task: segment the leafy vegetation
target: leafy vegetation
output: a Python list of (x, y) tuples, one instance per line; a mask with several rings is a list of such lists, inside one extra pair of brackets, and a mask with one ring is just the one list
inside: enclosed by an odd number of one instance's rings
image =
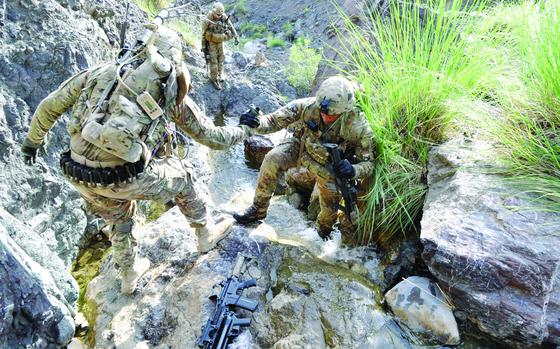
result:
[(446, 108), (450, 100), (466, 98), (472, 100), (488, 95), (497, 87), (490, 51), (480, 50), (478, 44), (470, 39), (485, 3), (480, 2), (467, 9), (459, 2), (448, 3), (444, 0), (430, 0), (421, 3), (417, 1), (405, 4), (391, 3), (388, 17), (374, 11), (370, 15), (364, 27), (359, 27), (343, 13), (349, 37), (342, 42), (341, 57), (347, 57), (348, 68), (345, 73), (356, 77), (364, 89), (358, 101), (371, 124), (377, 143), (376, 169), (371, 188), (366, 197), (366, 207), (360, 219), (357, 239), (364, 243), (379, 239), (388, 239), (396, 233), (410, 231), (416, 228), (427, 188), (425, 178), (429, 150), (431, 146), (444, 140), (444, 131), (454, 116)]
[(360, 104), (370, 122), (377, 141), (376, 171), (365, 199), (366, 207), (360, 220), (357, 239), (364, 243), (389, 238), (399, 232), (410, 232), (416, 229), (426, 191), (425, 175), (429, 148), (445, 140), (451, 122), (466, 122), (476, 114), (476, 127), (488, 130), (486, 136), (499, 143), (500, 174), (519, 188), (521, 195), (530, 195), (542, 210), (560, 212), (560, 52), (560, 1), (512, 3), (497, 3), (488, 9), (484, 0), (471, 2), (467, 7), (459, 2), (449, 3), (443, 0), (429, 0), (400, 4), (393, 2), (386, 17), (373, 11), (363, 27), (359, 27), (347, 17), (345, 28), (350, 34), (342, 43), (341, 55), (346, 58), (348, 67), (342, 73), (353, 76), (362, 84)]
[(180, 20), (173, 20), (165, 24), (165, 26), (176, 31), (181, 34), (182, 38), (187, 45), (194, 47), (199, 39), (199, 34), (195, 33), (192, 29), (192, 25)]
[(246, 15), (248, 13), (248, 9), (245, 0), (237, 0), (236, 7), (236, 12), (242, 15)]
[(527, 3), (513, 7), (509, 10), (512, 21), (507, 27), (512, 34), (512, 39), (507, 49), (511, 53), (518, 54), (519, 61), (514, 62), (521, 76), (521, 83), (513, 88), (523, 92), (524, 96), (502, 103), (507, 117), (495, 127), (490, 129), (505, 148), (504, 160), (507, 166), (506, 174), (514, 184), (533, 197), (545, 211), (560, 212), (560, 41), (560, 0), (539, 3)]
[(268, 48), (281, 47), (285, 47), (287, 44), (285, 40), (281, 38), (273, 36), (274, 35), (270, 34), (269, 35), (267, 39), (267, 46)]
[(252, 23), (250, 22), (244, 22), (240, 24), (239, 29), (239, 33), (244, 36), (249, 37), (253, 39), (263, 38), (268, 31), (268, 29), (265, 25)]
[(91, 328), (86, 335), (85, 341), (92, 347), (95, 345), (95, 324), (97, 316), (97, 307), (94, 300), (86, 300), (86, 293), (89, 282), (95, 278), (99, 273), (102, 264), (105, 258), (109, 254), (111, 243), (106, 239), (93, 242), (85, 249), (81, 250), (72, 268), (72, 275), (76, 280), (79, 286), (78, 310), (84, 314)]
[(318, 66), (322, 56), (322, 52), (311, 47), (310, 48), (311, 41), (306, 38), (301, 38), (296, 40), (290, 49), (290, 55), (289, 62), (286, 68), (286, 73), (289, 83), (296, 88), (298, 94), (302, 95), (306, 94), (311, 90), (311, 86), (317, 72)]
[(136, 5), (142, 10), (147, 13), (150, 18), (152, 18), (162, 9), (168, 6), (172, 3), (172, 0), (133, 0)]

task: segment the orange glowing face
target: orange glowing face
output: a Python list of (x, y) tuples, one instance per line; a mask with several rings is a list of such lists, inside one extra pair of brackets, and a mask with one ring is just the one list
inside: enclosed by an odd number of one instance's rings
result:
[(333, 123), (335, 121), (339, 118), (339, 115), (337, 114), (329, 115), (325, 113), (321, 112), (321, 117), (324, 123), (328, 125), (329, 124)]

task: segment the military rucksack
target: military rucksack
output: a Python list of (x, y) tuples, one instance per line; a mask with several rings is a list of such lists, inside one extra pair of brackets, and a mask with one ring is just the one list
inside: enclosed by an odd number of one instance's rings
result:
[[(181, 67), (181, 47), (180, 40), (176, 33), (166, 28), (159, 28), (141, 51), (125, 62), (119, 65), (112, 63), (91, 72), (83, 96), (87, 105), (81, 117), (81, 134), (82, 138), (109, 153), (131, 163), (137, 162), (143, 156), (147, 155), (146, 137), (169, 107), (175, 104), (178, 94), (177, 67)], [(105, 99), (106, 87), (114, 78), (118, 79), (117, 87)]]

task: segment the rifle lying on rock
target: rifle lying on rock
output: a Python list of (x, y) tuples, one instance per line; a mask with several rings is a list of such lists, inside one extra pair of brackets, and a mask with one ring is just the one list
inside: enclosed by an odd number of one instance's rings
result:
[(357, 209), (356, 203), (357, 199), (357, 184), (355, 180), (337, 177), (335, 174), (333, 169), (336, 164), (343, 160), (343, 153), (336, 143), (323, 143), (328, 152), (332, 162), (327, 167), (329, 171), (334, 175), (336, 187), (340, 192), (344, 201), (344, 206), (339, 206), (339, 209), (343, 210), (346, 216), (351, 223), (356, 223)]
[(258, 303), (241, 295), (244, 289), (256, 286), (256, 280), (252, 279), (246, 281), (242, 281), (239, 274), (246, 258), (238, 254), (235, 266), (231, 275), (225, 280), (219, 283), (222, 288), (219, 297), (211, 297), (209, 298), (216, 301), (216, 307), (214, 311), (203, 328), (202, 333), (197, 342), (198, 348), (213, 349), (226, 349), (231, 340), (239, 335), (242, 327), (250, 326), (251, 318), (238, 318), (234, 311), (236, 307), (238, 307), (252, 312), (256, 310)]

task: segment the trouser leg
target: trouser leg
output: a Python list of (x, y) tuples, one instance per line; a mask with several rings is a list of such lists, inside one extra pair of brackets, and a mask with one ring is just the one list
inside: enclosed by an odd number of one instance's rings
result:
[(284, 171), (297, 165), (297, 163), (299, 152), (299, 140), (294, 138), (287, 142), (282, 144), (281, 144), (270, 151), (265, 157), (261, 166), (257, 183), (253, 204), (256, 207), (260, 210), (267, 210), (272, 196), (276, 187), (279, 174)]
[(319, 191), (319, 196), (320, 210), (316, 222), (318, 231), (323, 235), (328, 235), (332, 229), (333, 225), (337, 222), (338, 207), (341, 197), (337, 190), (334, 182), (327, 181), (318, 177), (317, 180), (317, 184)]
[(224, 64), (225, 60), (225, 56), (223, 46), (223, 44), (219, 44), (217, 48), (217, 61), (218, 77), (221, 81), (225, 80)]
[(210, 75), (210, 79), (215, 82), (219, 81), (219, 49), (218, 44), (213, 43), (209, 43), (209, 57)]
[(137, 252), (137, 242), (132, 233), (133, 222), (131, 219), (129, 222), (122, 224), (114, 224), (110, 234), (113, 251), (113, 259), (116, 266), (122, 270), (128, 270), (132, 268)]

